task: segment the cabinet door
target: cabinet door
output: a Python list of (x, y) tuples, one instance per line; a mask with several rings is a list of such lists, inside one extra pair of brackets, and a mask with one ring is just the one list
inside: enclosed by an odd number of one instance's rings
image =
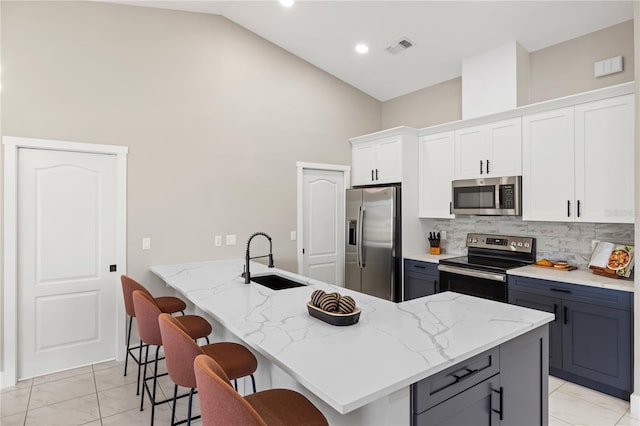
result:
[(523, 220), (558, 221), (574, 221), (574, 107), (569, 107), (542, 113), (524, 116), (522, 120), (523, 134)]
[(404, 299), (405, 301), (414, 299), (434, 294), (437, 292), (438, 279), (438, 275), (430, 275), (411, 273), (405, 272), (404, 279)]
[(454, 162), (454, 132), (451, 131), (422, 137), (419, 142), (419, 216), (426, 218), (453, 218), (451, 211), (451, 199)]
[(462, 129), (455, 131), (455, 162), (454, 175), (455, 179), (465, 179), (482, 177), (486, 176), (486, 161), (488, 154), (487, 135), (485, 126), (481, 125)]
[(522, 174), (522, 121), (520, 116), (516, 118), (493, 123), (486, 125), (489, 150), (485, 155), (487, 156), (485, 166), (487, 175), (492, 176), (517, 176)]
[(628, 95), (577, 105), (575, 109), (576, 177), (576, 217), (578, 221), (612, 223), (634, 223), (634, 95)]
[(400, 137), (396, 137), (379, 141), (376, 145), (376, 150), (375, 183), (378, 184), (402, 182), (402, 141)]
[(352, 185), (365, 185), (374, 183), (376, 163), (376, 145), (373, 143), (366, 143), (364, 144), (354, 145), (352, 148)]
[(552, 313), (555, 315), (555, 320), (549, 324), (549, 366), (553, 368), (562, 369), (562, 320), (561, 316), (562, 300), (558, 298), (519, 291), (509, 289), (509, 303), (529, 308)]
[(631, 369), (631, 312), (573, 301), (563, 300), (563, 370), (623, 390), (630, 391)]
[(500, 421), (500, 378), (498, 374), (484, 381), (424, 412), (414, 416), (413, 426), (429, 425), (448, 426), (469, 426), (498, 425)]

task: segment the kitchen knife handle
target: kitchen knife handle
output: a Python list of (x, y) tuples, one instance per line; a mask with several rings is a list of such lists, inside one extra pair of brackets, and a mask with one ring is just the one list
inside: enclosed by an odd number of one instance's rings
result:
[(482, 176), (483, 172), (483, 162), (484, 161), (480, 160), (480, 173)]

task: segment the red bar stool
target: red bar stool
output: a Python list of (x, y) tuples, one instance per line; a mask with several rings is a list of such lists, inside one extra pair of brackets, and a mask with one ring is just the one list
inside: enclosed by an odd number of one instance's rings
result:
[[(172, 426), (186, 423), (190, 425), (192, 420), (199, 419), (200, 415), (192, 417), (192, 405), (193, 395), (196, 391), (197, 387), (193, 366), (195, 358), (199, 355), (203, 355), (216, 359), (227, 376), (235, 380), (242, 377), (251, 376), (254, 394), (256, 390), (254, 374), (257, 368), (257, 359), (246, 347), (238, 343), (226, 342), (215, 343), (202, 346), (197, 345), (189, 336), (185, 329), (177, 319), (167, 314), (160, 314), (159, 323), (163, 341), (167, 370), (174, 384), (174, 399), (172, 411)], [(189, 395), (189, 401), (187, 419), (174, 423), (176, 404), (176, 399)], [(178, 386), (190, 388), (189, 394), (177, 396)]]
[[(154, 422), (155, 406), (170, 401), (170, 399), (156, 401), (157, 382), (157, 378), (168, 374), (158, 374), (158, 361), (163, 358), (159, 358), (159, 351), (163, 344), (158, 321), (158, 317), (163, 314), (153, 298), (146, 293), (137, 290), (133, 292), (133, 301), (136, 313), (138, 329), (142, 342), (146, 345), (145, 358), (141, 364), (144, 370), (142, 384), (142, 390), (140, 410), (144, 410), (144, 402), (145, 390), (149, 397), (152, 409), (151, 414), (151, 426)], [(207, 320), (200, 316), (194, 315), (185, 315), (176, 318), (172, 317), (182, 328), (190, 341), (194, 344), (197, 344), (193, 341), (203, 337), (209, 342), (208, 336), (212, 331), (212, 326)], [(156, 346), (155, 356), (152, 361), (148, 361), (149, 345)], [(147, 365), (151, 363), (154, 364), (152, 377), (147, 377)], [(153, 380), (153, 388), (149, 390), (148, 380)]]
[(296, 426), (300, 425), (313, 426), (329, 425), (326, 418), (306, 397), (299, 393), (288, 389), (273, 389), (259, 392), (243, 397), (231, 387), (229, 378), (222, 367), (213, 358), (203, 355), (198, 355), (194, 362), (194, 370), (198, 391), (203, 426), (226, 425), (287, 425)]
[[(133, 319), (136, 315), (133, 303), (133, 292), (137, 290), (145, 293), (149, 296), (153, 298), (163, 313), (167, 313), (171, 314), (181, 312), (184, 316), (184, 311), (186, 308), (186, 303), (182, 300), (176, 297), (168, 296), (154, 298), (148, 290), (142, 285), (128, 276), (122, 275), (121, 281), (123, 292), (125, 308), (127, 314), (129, 318), (127, 337), (125, 361), (124, 376), (127, 375), (128, 360), (130, 355), (138, 367), (137, 388), (137, 395), (139, 394), (142, 350), (144, 346), (141, 341), (139, 345), (135, 347), (130, 347), (131, 332)], [(137, 359), (134, 352), (137, 348), (139, 352)]]

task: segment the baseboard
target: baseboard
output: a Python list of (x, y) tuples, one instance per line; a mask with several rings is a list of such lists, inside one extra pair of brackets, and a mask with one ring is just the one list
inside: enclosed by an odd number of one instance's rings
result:
[(630, 412), (633, 417), (640, 418), (640, 394), (636, 393), (632, 393), (630, 397)]

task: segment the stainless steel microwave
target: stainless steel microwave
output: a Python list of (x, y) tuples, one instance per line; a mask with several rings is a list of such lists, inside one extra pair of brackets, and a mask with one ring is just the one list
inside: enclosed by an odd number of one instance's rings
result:
[(508, 177), (500, 177), (459, 180), (452, 181), (452, 213), (458, 215), (499, 215), (520, 216), (522, 203), (521, 196), (522, 180), (521, 176), (512, 176)]

